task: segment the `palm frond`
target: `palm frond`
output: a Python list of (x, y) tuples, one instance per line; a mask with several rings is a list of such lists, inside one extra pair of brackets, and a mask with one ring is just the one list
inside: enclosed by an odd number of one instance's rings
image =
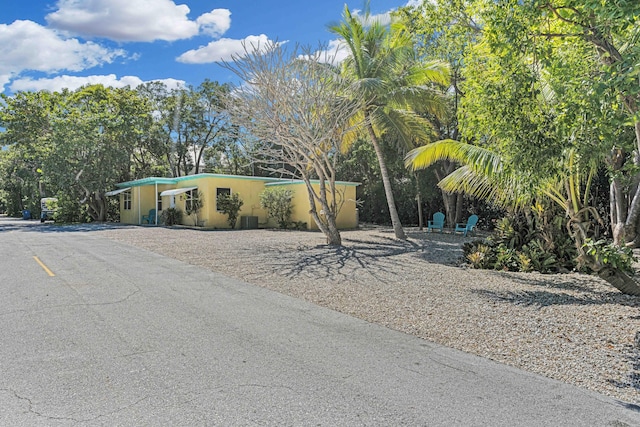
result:
[(531, 205), (533, 198), (533, 194), (526, 184), (526, 181), (510, 173), (488, 175), (480, 174), (470, 166), (466, 165), (455, 170), (438, 183), (439, 187), (448, 192), (458, 192), (489, 201), (501, 207), (516, 209)]
[(434, 91), (430, 88), (425, 86), (408, 86), (394, 89), (387, 94), (386, 100), (392, 105), (402, 108), (410, 109), (419, 113), (428, 113), (433, 114), (438, 117), (443, 117), (446, 113), (447, 106), (445, 97), (440, 93)]
[(410, 110), (406, 110), (391, 108), (379, 109), (379, 114), (374, 115), (372, 118), (374, 122), (374, 127), (380, 134), (389, 133), (393, 134), (402, 144), (402, 148), (408, 148), (427, 143), (433, 140), (435, 133), (432, 123)]
[(363, 136), (364, 132), (364, 127), (360, 124), (364, 124), (364, 114), (361, 110), (360, 112), (351, 117), (348, 124), (349, 130), (344, 133), (340, 146), (340, 151), (345, 154), (359, 138)]
[(447, 87), (450, 83), (450, 68), (449, 64), (441, 61), (431, 61), (411, 68), (409, 77), (411, 81), (414, 81), (419, 84), (432, 83)]
[(405, 157), (405, 166), (412, 170), (417, 170), (424, 169), (439, 160), (449, 160), (470, 166), (476, 173), (489, 175), (501, 173), (503, 169), (503, 164), (501, 156), (496, 153), (481, 147), (449, 139), (442, 140), (411, 150)]

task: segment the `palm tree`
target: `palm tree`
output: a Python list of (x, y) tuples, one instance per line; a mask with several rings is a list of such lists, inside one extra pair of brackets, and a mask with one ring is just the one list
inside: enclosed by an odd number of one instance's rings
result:
[(520, 173), (505, 162), (500, 154), (482, 147), (453, 140), (443, 140), (411, 150), (405, 157), (405, 163), (408, 168), (414, 170), (423, 169), (440, 160), (455, 161), (463, 165), (438, 183), (439, 187), (448, 192), (460, 192), (491, 201), (500, 206), (510, 208), (528, 208), (541, 198), (545, 198), (555, 203), (565, 211), (567, 220), (566, 226), (575, 244), (578, 254), (578, 265), (587, 267), (623, 293), (640, 296), (640, 281), (635, 280), (627, 271), (630, 266), (622, 266), (625, 256), (616, 245), (608, 245), (603, 241), (593, 242), (590, 228), (595, 221), (601, 221), (596, 209), (589, 205), (589, 194), (593, 177), (597, 170), (597, 161), (592, 161), (586, 164), (579, 164), (579, 159), (575, 149), (570, 148), (566, 150), (561, 160), (564, 167), (559, 169), (565, 172), (554, 175), (533, 177), (527, 174)]
[[(388, 27), (371, 17), (367, 1), (363, 17), (354, 16), (345, 4), (342, 23), (330, 26), (330, 30), (342, 38), (351, 55), (342, 62), (342, 73), (353, 81), (355, 90), (362, 94), (364, 99), (362, 107), (354, 121), (362, 120), (365, 124), (365, 134), (372, 144), (377, 156), (391, 219), (396, 238), (406, 239), (396, 208), (390, 180), (380, 143), (380, 138), (387, 133), (393, 133), (396, 139), (406, 147), (413, 147), (415, 141), (430, 141), (431, 124), (417, 113), (424, 111), (438, 113), (444, 110), (444, 103), (434, 89), (434, 83), (447, 84), (448, 76), (446, 65), (440, 62), (422, 63), (416, 59), (411, 38), (402, 27)], [(344, 142), (347, 148), (359, 135), (351, 134)]]

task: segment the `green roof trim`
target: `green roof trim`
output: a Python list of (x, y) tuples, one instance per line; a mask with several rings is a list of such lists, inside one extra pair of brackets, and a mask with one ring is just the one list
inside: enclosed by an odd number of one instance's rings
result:
[(125, 187), (132, 187), (148, 185), (163, 184), (176, 184), (177, 182), (175, 178), (150, 177), (141, 179), (116, 184), (116, 187), (122, 188)]
[(235, 179), (248, 180), (268, 182), (277, 182), (283, 180), (280, 178), (267, 177), (251, 176), (245, 176), (226, 174), (201, 173), (201, 174), (191, 175), (175, 178), (173, 178), (179, 182), (205, 178), (231, 178)]
[[(292, 180), (283, 180), (276, 182), (265, 184), (265, 186), (288, 185), (299, 185), (304, 184), (304, 180)], [(334, 181), (336, 185), (353, 186), (358, 186), (362, 183), (357, 182)], [(311, 184), (319, 184), (321, 180), (311, 180)]]
[[(156, 185), (177, 184), (181, 182), (189, 181), (206, 178), (227, 178), (246, 180), (260, 181), (265, 182), (265, 186), (276, 185), (289, 185), (304, 184), (304, 181), (281, 178), (233, 175), (221, 174), (202, 173), (202, 174), (184, 176), (175, 178), (157, 177), (150, 177), (116, 184), (117, 188), (144, 186), (149, 185)], [(337, 185), (356, 186), (361, 185), (360, 183), (350, 182), (336, 181)], [(310, 181), (315, 184), (320, 183), (319, 179)]]

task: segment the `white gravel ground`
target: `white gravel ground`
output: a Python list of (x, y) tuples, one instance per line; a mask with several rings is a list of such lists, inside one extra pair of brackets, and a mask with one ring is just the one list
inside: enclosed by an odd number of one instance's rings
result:
[(432, 341), (602, 393), (627, 402), (640, 404), (640, 348), (634, 344), (635, 335), (640, 332), (640, 298), (623, 295), (599, 278), (580, 274), (543, 275), (535, 273), (514, 273), (474, 270), (461, 266), (461, 244), (472, 239), (450, 234), (428, 233), (408, 229), (409, 241), (397, 241), (390, 229), (374, 228), (343, 232), (343, 248), (327, 247), (322, 233), (270, 230), (196, 230), (184, 228), (144, 227), (118, 227), (96, 232), (107, 237), (203, 267), (267, 288)]

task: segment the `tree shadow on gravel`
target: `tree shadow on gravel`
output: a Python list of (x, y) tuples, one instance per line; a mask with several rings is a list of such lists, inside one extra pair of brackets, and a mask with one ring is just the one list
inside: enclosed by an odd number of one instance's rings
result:
[[(636, 391), (640, 391), (640, 348), (633, 345), (625, 345), (623, 356), (628, 362), (630, 368), (625, 381), (610, 379), (606, 380), (618, 389), (632, 389)], [(640, 411), (640, 406), (631, 404), (629, 404), (633, 410)]]
[[(508, 277), (510, 281), (526, 286), (546, 288), (550, 290), (539, 290), (531, 291), (523, 290), (518, 292), (510, 291), (501, 292), (486, 290), (473, 290), (472, 292), (479, 294), (490, 300), (511, 303), (516, 305), (544, 307), (558, 305), (600, 305), (613, 304), (630, 307), (640, 307), (640, 298), (623, 294), (606, 283), (603, 290), (600, 286), (590, 286), (589, 280), (598, 281), (602, 280), (594, 276), (585, 276), (588, 281), (580, 281), (573, 277), (556, 274), (543, 275), (549, 278), (542, 277), (538, 274), (501, 272), (493, 273)], [(576, 292), (581, 296), (570, 295), (561, 291)]]
[(563, 293), (559, 293), (544, 291), (521, 291), (517, 292), (511, 291), (500, 292), (476, 289), (469, 291), (491, 301), (509, 303), (518, 306), (535, 307), (542, 308), (551, 306), (566, 305), (580, 305), (584, 306), (591, 305), (596, 305), (615, 304), (633, 307), (639, 306), (637, 302), (615, 298), (614, 292), (589, 296), (576, 296)]
[[(495, 274), (500, 274), (506, 276), (512, 281), (523, 285), (566, 290), (584, 292), (589, 291), (589, 289), (575, 280), (575, 278), (559, 273), (544, 274), (542, 278), (539, 273), (523, 273), (501, 272), (495, 272)], [(608, 292), (607, 295), (612, 294), (610, 295), (620, 294), (612, 288), (612, 292)], [(594, 280), (600, 280), (594, 276), (593, 277)]]
[[(398, 263), (417, 262), (432, 262), (440, 259), (437, 255), (431, 256), (426, 253), (427, 249), (422, 243), (409, 240), (405, 241), (383, 236), (380, 240), (370, 241), (355, 239), (344, 239), (344, 245), (339, 247), (324, 245), (318, 245), (314, 247), (301, 247), (296, 251), (275, 249), (277, 253), (273, 266), (282, 274), (290, 278), (304, 275), (322, 278), (342, 278), (364, 273), (375, 277), (380, 273), (392, 274), (398, 270)], [(446, 251), (447, 247), (437, 248), (434, 245), (433, 250)], [(397, 258), (408, 254), (410, 258)]]

